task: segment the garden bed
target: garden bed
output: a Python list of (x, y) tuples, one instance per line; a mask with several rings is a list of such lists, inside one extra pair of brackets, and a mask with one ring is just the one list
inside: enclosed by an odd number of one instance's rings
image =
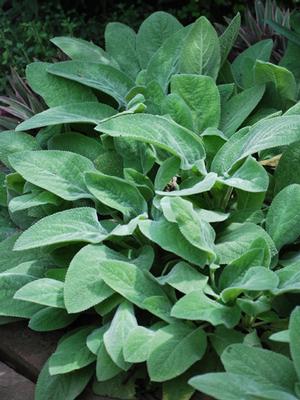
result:
[[(0, 327), (0, 398), (4, 400), (34, 400), (35, 383), (44, 364), (56, 348), (57, 342), (62, 336), (63, 332), (39, 333), (35, 332), (28, 328), (26, 322), (17, 322)], [(101, 400), (105, 398), (92, 393), (91, 389), (88, 387), (78, 399), (81, 400)], [(105, 400), (110, 400), (106, 396)]]

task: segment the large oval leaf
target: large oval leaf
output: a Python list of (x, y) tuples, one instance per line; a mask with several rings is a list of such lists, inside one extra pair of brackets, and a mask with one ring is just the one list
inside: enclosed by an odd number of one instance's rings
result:
[(105, 284), (101, 276), (101, 272), (100, 265), (103, 260), (114, 260), (127, 261), (126, 257), (119, 253), (118, 253), (103, 245), (87, 245), (78, 252), (72, 260), (68, 269), (65, 280), (64, 293), (64, 298), (66, 307), (69, 313), (74, 313), (83, 311), (101, 302), (113, 294), (113, 290)]
[(171, 304), (162, 288), (160, 286), (150, 275), (131, 263), (113, 260), (102, 261), (100, 266), (101, 276), (107, 285), (130, 301), (134, 304), (143, 309), (148, 309), (147, 304), (144, 303), (148, 298), (158, 297), (164, 300), (166, 305), (168, 305), (169, 310), (165, 310), (161, 308), (156, 310), (152, 308), (150, 312), (162, 318), (169, 319), (169, 315)]
[(119, 22), (112, 22), (107, 24), (105, 30), (105, 43), (106, 49), (110, 55), (114, 57), (117, 61), (123, 71), (135, 80), (140, 68), (136, 50), (136, 34), (133, 29), (126, 25)]
[(105, 121), (96, 127), (95, 129), (115, 137), (129, 137), (146, 143), (150, 143), (163, 149), (181, 158), (183, 169), (189, 169), (198, 161), (205, 157), (205, 152), (200, 138), (194, 133), (170, 120), (160, 116), (141, 114), (125, 115)]
[(165, 220), (155, 221), (146, 220), (144, 221), (140, 221), (139, 224), (140, 229), (145, 236), (152, 241), (156, 243), (161, 247), (166, 250), (172, 252), (186, 260), (190, 262), (199, 266), (203, 266), (208, 262), (209, 258), (209, 254), (198, 248), (191, 243), (184, 237), (179, 228), (177, 224)]
[(41, 219), (20, 235), (15, 244), (14, 250), (23, 250), (47, 246), (55, 244), (60, 244), (76, 242), (81, 242), (98, 243), (107, 237), (107, 233), (98, 221), (96, 210), (92, 208), (84, 207), (79, 208), (70, 209), (47, 216)]
[(66, 337), (63, 337), (59, 343), (56, 350), (49, 359), (49, 371), (51, 375), (64, 374), (80, 369), (90, 364), (95, 361), (96, 357), (88, 348), (86, 344), (87, 338), (94, 328), (94, 326), (87, 326), (75, 331), (71, 333), (66, 334)]
[(208, 75), (215, 79), (216, 79), (219, 71), (221, 59), (219, 39), (217, 34), (212, 24), (204, 17), (200, 17), (193, 25), (191, 30), (185, 40), (180, 59), (181, 72), (186, 73)]
[(34, 129), (39, 127), (62, 124), (78, 123), (97, 124), (104, 119), (110, 117), (116, 113), (114, 109), (108, 105), (96, 102), (86, 102), (82, 103), (75, 103), (54, 107), (37, 114), (20, 124), (16, 128), (17, 131)]
[(0, 316), (5, 316), (25, 318), (30, 318), (43, 307), (41, 305), (32, 303), (25, 301), (14, 299), (14, 296), (17, 291), (25, 285), (35, 280), (36, 278), (32, 276), (19, 273), (2, 273), (0, 276)]
[(10, 167), (9, 160), (9, 156), (15, 153), (28, 150), (39, 150), (40, 147), (36, 139), (32, 136), (28, 134), (22, 132), (8, 131), (2, 131), (0, 137), (0, 161), (7, 166)]
[(124, 105), (126, 103), (125, 98), (130, 89), (134, 86), (134, 82), (129, 77), (119, 70), (111, 66), (97, 63), (78, 61), (66, 61), (64, 62), (56, 63), (50, 66), (47, 71), (54, 75), (63, 77), (72, 80), (101, 91), (113, 97), (120, 105)]
[(139, 191), (134, 185), (123, 179), (116, 177), (107, 175), (97, 172), (90, 172), (85, 175), (85, 181), (89, 191), (94, 195), (97, 200), (106, 205), (123, 213), (126, 218), (137, 216), (147, 211), (147, 203)]
[(266, 229), (274, 241), (278, 250), (284, 245), (288, 243), (291, 243), (300, 236), (300, 185), (294, 184), (286, 187), (276, 195), (269, 209), (266, 219)]
[(160, 329), (156, 332), (151, 340), (150, 354), (147, 360), (147, 366), (149, 375), (152, 381), (161, 382), (174, 378), (180, 375), (196, 362), (202, 358), (205, 352), (207, 343), (204, 331), (200, 328), (195, 329), (180, 322), (166, 326)]
[(282, 116), (260, 121), (252, 126), (249, 131), (245, 130), (241, 130), (232, 136), (222, 147), (216, 155), (211, 166), (212, 170), (221, 174), (228, 172), (236, 163), (249, 155), (259, 152), (259, 151), (289, 144), (298, 140), (300, 140), (300, 116)]
[(136, 40), (136, 44), (137, 52), (141, 68), (146, 68), (151, 58), (167, 38), (180, 29), (182, 26), (177, 19), (173, 16), (165, 12), (160, 11), (152, 14), (142, 23), (138, 32)]
[(119, 66), (114, 59), (107, 53), (103, 49), (96, 45), (92, 42), (77, 38), (71, 37), (55, 37), (51, 39), (51, 42), (55, 44), (61, 50), (73, 60), (78, 60), (94, 62), (111, 65), (117, 67)]
[(64, 78), (55, 76), (47, 72), (47, 68), (52, 64), (41, 62), (36, 62), (29, 64), (26, 68), (26, 78), (31, 88), (43, 98), (49, 107), (53, 107), (70, 103), (90, 101), (98, 101), (91, 89), (77, 82), (74, 82)]
[(46, 190), (66, 200), (72, 201), (83, 198), (92, 198), (86, 187), (84, 180), (84, 174), (88, 171), (95, 170), (94, 164), (88, 159), (80, 155), (69, 152), (52, 150), (50, 151), (26, 151), (10, 156), (9, 160), (13, 168), (29, 182)]
[(171, 82), (171, 92), (179, 95), (190, 108), (193, 120), (194, 130), (198, 133), (203, 132), (206, 128), (218, 126), (221, 112), (220, 103), (220, 96), (219, 91), (213, 79), (208, 76), (192, 74), (180, 74), (172, 77)]
[(49, 361), (44, 366), (39, 376), (36, 387), (35, 394), (35, 400), (72, 400), (76, 399), (86, 386), (91, 378), (94, 372), (94, 368), (87, 367), (78, 371), (74, 371), (70, 373), (66, 374), (56, 375), (50, 375), (49, 370)]

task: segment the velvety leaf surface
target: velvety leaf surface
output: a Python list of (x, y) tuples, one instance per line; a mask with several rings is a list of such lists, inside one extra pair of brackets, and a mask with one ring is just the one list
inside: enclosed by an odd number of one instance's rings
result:
[(133, 79), (135, 79), (140, 69), (136, 48), (136, 34), (133, 29), (126, 25), (122, 23), (118, 22), (112, 22), (107, 24), (105, 30), (105, 46), (108, 53), (116, 60), (123, 71), (127, 74)]
[(90, 88), (84, 86), (79, 83), (71, 81), (67, 79), (49, 74), (47, 70), (51, 65), (50, 63), (40, 62), (35, 62), (30, 64), (26, 68), (26, 78), (31, 88), (43, 98), (49, 107), (53, 107), (67, 104), (69, 103), (98, 101)]
[(165, 12), (159, 11), (150, 15), (141, 25), (138, 32), (136, 39), (136, 47), (139, 61), (141, 68), (146, 68), (151, 58), (160, 47), (166, 39), (181, 28), (182, 26), (176, 18)]
[(192, 320), (207, 321), (216, 326), (222, 324), (229, 328), (230, 328), (236, 325), (240, 317), (240, 310), (236, 307), (229, 307), (209, 298), (200, 290), (189, 292), (176, 303), (172, 309), (171, 316), (178, 318)]
[(95, 170), (94, 164), (88, 159), (78, 154), (62, 151), (52, 150), (50, 151), (26, 151), (10, 156), (10, 162), (13, 168), (29, 182), (44, 189), (49, 191), (66, 200), (76, 200), (82, 198), (92, 198), (91, 194), (87, 190), (84, 179), (85, 172)]
[(93, 374), (93, 368), (88, 367), (81, 370), (72, 372), (67, 374), (57, 375), (51, 375), (49, 372), (49, 360), (44, 366), (40, 374), (36, 385), (35, 394), (35, 400), (50, 400), (54, 399), (61, 400), (75, 400), (84, 389), (91, 378)]
[(14, 299), (14, 296), (17, 291), (25, 285), (35, 280), (36, 278), (32, 276), (18, 273), (2, 273), (0, 276), (0, 301), (1, 299), (0, 314), (2, 316), (9, 316), (25, 318), (30, 318), (38, 311), (42, 308), (40, 305), (31, 303), (24, 301)]
[(120, 305), (116, 311), (114, 317), (108, 330), (104, 334), (104, 341), (105, 347), (108, 353), (116, 365), (120, 368), (124, 370), (128, 370), (130, 368), (131, 364), (125, 361), (123, 353), (123, 349), (127, 338), (131, 331), (132, 330), (137, 327), (137, 322), (134, 314), (134, 310), (132, 304), (124, 300)]
[(72, 333), (67, 334), (65, 338), (63, 337), (59, 343), (56, 350), (49, 359), (49, 371), (51, 375), (63, 374), (80, 369), (92, 363), (95, 359), (95, 355), (89, 351), (86, 345), (86, 341), (87, 337), (91, 332), (94, 327), (89, 325), (88, 327), (84, 327)]
[(152, 144), (169, 152), (174, 155), (178, 156), (182, 161), (182, 168), (189, 169), (195, 162), (204, 158), (205, 154), (201, 139), (197, 137), (194, 133), (179, 125), (174, 122), (160, 116), (136, 114), (134, 115), (126, 115), (111, 119), (102, 123), (96, 127), (96, 130), (106, 133), (114, 137), (122, 137), (131, 138), (148, 143)]
[(57, 280), (46, 278), (42, 278), (30, 282), (17, 291), (14, 297), (16, 299), (30, 302), (47, 306), (56, 308), (60, 308), (65, 309), (63, 294), (63, 290), (64, 286), (63, 282)]
[(171, 92), (179, 95), (189, 107), (191, 111), (194, 125), (194, 131), (201, 133), (208, 127), (218, 127), (220, 116), (220, 97), (218, 89), (213, 79), (208, 76), (191, 74), (181, 74), (179, 75), (174, 75), (171, 80)]
[(187, 370), (192, 365), (203, 357), (206, 349), (206, 338), (205, 334), (201, 328), (194, 329), (178, 322), (159, 329), (154, 335), (151, 344), (150, 354), (147, 360), (147, 366), (150, 377), (153, 381), (160, 382), (174, 378)]
[(17, 131), (34, 129), (41, 127), (61, 124), (78, 123), (98, 124), (103, 119), (110, 117), (116, 113), (114, 109), (108, 105), (96, 102), (87, 102), (81, 103), (72, 103), (50, 108), (34, 116), (23, 122), (16, 127)]
[(300, 234), (299, 226), (300, 216), (299, 217), (300, 209), (300, 185), (296, 184), (288, 186), (276, 195), (271, 204), (266, 219), (266, 229), (274, 241), (278, 250), (284, 245), (292, 242), (297, 239)]
[(92, 60), (92, 62), (110, 65), (117, 67), (118, 65), (114, 59), (107, 53), (103, 49), (96, 45), (92, 42), (77, 38), (71, 37), (54, 37), (50, 41), (58, 47), (67, 55), (74, 60), (81, 60), (85, 61), (88, 60)]
[(134, 85), (133, 81), (125, 74), (119, 70), (109, 65), (94, 63), (83, 61), (66, 61), (53, 64), (46, 70), (51, 74), (65, 78), (82, 84), (86, 86), (91, 87), (107, 94), (114, 98), (120, 105), (125, 104), (125, 98), (127, 93)]
[(248, 132), (243, 130), (236, 133), (224, 145), (216, 155), (212, 164), (212, 170), (221, 173), (228, 172), (237, 161), (241, 160), (247, 156), (262, 150), (266, 149), (290, 144), (299, 140), (300, 136), (299, 132), (300, 120), (300, 116), (282, 116), (260, 121), (256, 124), (252, 126)]
[[(37, 222), (32, 226), (22, 233), (15, 243), (14, 250), (24, 250), (47, 246), (55, 244), (60, 244), (76, 242), (81, 242), (98, 243), (105, 239), (108, 234), (100, 224), (97, 218), (97, 214), (95, 209), (86, 207), (80, 207), (59, 212), (43, 218)], [(62, 226), (61, 221), (65, 221)]]
[(34, 137), (30, 135), (23, 132), (7, 131), (2, 131), (0, 137), (0, 161), (10, 168), (9, 157), (15, 153), (30, 150), (39, 150), (40, 146)]
[(219, 39), (214, 28), (208, 20), (204, 17), (200, 17), (194, 24), (186, 38), (184, 44), (180, 59), (180, 64), (181, 72), (184, 73), (198, 74), (211, 76), (212, 78), (216, 79), (219, 70), (221, 59)]
[(133, 184), (123, 179), (99, 173), (100, 172), (90, 172), (85, 175), (85, 182), (89, 191), (93, 194), (94, 197), (102, 203), (121, 212), (127, 218), (141, 214), (147, 211), (147, 203), (138, 190)]

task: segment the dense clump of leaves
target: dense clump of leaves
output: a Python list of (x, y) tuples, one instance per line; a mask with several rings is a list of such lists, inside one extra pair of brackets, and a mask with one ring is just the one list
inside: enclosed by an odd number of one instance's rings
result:
[(300, 364), (299, 315), (300, 268), (298, 244), (300, 233), (300, 189), (299, 170), (300, 112), (297, 83), (292, 71), (269, 62), (272, 40), (259, 41), (236, 58), (232, 64), (226, 60), (238, 34), (241, 19), (237, 14), (220, 38), (207, 18), (202, 17), (186, 28), (170, 15), (159, 11), (146, 19), (137, 33), (121, 23), (109, 23), (105, 32), (106, 50), (79, 39), (59, 37), (52, 40), (71, 60), (53, 64), (37, 62), (27, 66), (27, 79), (32, 89), (42, 97), (49, 108), (21, 123), (15, 130), (0, 133), (0, 160), (6, 166), (1, 174), (0, 313), (3, 323), (20, 318), (29, 318), (29, 327), (40, 332), (70, 327), (43, 369), (37, 384), (36, 399), (74, 400), (93, 377), (95, 393), (123, 399), (143, 398), (150, 393), (163, 399), (186, 400), (199, 390), (221, 400), (265, 398), (271, 400), (299, 398)]

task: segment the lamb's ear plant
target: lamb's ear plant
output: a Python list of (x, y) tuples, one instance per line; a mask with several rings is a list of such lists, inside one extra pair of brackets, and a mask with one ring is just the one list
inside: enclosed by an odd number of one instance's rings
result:
[(110, 23), (105, 31), (106, 50), (80, 39), (56, 37), (52, 40), (71, 60), (52, 64), (38, 62), (27, 66), (27, 79), (31, 88), (42, 97), (49, 108), (20, 124), (15, 131), (7, 131), (0, 134), (0, 158), (2, 165), (0, 195), (1, 214), (0, 245), (0, 306), (1, 324), (25, 317), (31, 329), (38, 331), (64, 330), (65, 334), (41, 372), (36, 389), (36, 400), (74, 400), (91, 380), (96, 394), (123, 399), (155, 398), (178, 400), (189, 400), (197, 389), (221, 400), (245, 399), (292, 400), (300, 398), (299, 353), (300, 318), (299, 314), (300, 268), (299, 238), (300, 234), (300, 107), (298, 102), (298, 83), (289, 69), (269, 63), (272, 40), (260, 41), (242, 53), (231, 63), (226, 59), (238, 33), (241, 18), (237, 15), (220, 38), (207, 18), (202, 17), (186, 28), (170, 15), (160, 11), (146, 19), (137, 33), (123, 24)]

